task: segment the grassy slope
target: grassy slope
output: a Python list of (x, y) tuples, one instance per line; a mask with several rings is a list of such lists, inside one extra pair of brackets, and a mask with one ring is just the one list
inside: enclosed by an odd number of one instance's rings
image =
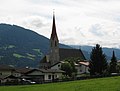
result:
[(96, 79), (86, 80), (78, 81), (66, 82), (56, 83), (44, 84), (34, 85), (14, 86), (2, 86), (0, 87), (0, 91), (120, 91), (120, 76), (118, 77), (104, 78)]

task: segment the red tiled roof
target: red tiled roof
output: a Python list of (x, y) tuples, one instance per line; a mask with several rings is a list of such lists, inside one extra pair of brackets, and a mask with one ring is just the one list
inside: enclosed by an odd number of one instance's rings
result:
[(81, 64), (87, 66), (89, 66), (89, 62), (78, 62)]
[(116, 61), (119, 63), (120, 63), (120, 60)]

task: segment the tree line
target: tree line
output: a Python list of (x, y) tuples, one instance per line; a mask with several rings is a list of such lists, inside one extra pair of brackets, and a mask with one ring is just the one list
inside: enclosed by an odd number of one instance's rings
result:
[(119, 73), (120, 69), (120, 67), (118, 63), (117, 62), (117, 58), (116, 58), (114, 50), (113, 51), (113, 52), (110, 62), (107, 61), (106, 56), (103, 52), (102, 49), (99, 44), (95, 44), (97, 45), (92, 49), (92, 51), (90, 55), (90, 61), (89, 68), (90, 76), (103, 76), (110, 75), (115, 73)]
[[(118, 64), (117, 59), (115, 55), (114, 49), (113, 52), (110, 62), (107, 61), (106, 57), (107, 56), (103, 53), (102, 48), (99, 44), (96, 44), (95, 48), (94, 46), (93, 48), (90, 55), (89, 68), (90, 76), (110, 76), (111, 74), (115, 74), (120, 73), (120, 64)], [(64, 60), (65, 63), (62, 64), (61, 69), (65, 71), (65, 76), (74, 78), (77, 71), (75, 68), (75, 67), (74, 63), (77, 63), (80, 58), (69, 58)]]

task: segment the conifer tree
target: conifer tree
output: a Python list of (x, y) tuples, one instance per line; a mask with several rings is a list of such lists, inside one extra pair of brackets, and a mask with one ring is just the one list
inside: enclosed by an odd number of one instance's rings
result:
[(105, 70), (106, 72), (107, 66), (107, 62), (106, 57), (102, 50), (102, 46), (101, 48), (99, 44), (96, 44), (96, 47), (93, 48), (91, 53), (90, 58), (91, 59), (89, 67), (90, 75), (100, 75), (104, 74)]
[(117, 71), (117, 59), (115, 55), (114, 50), (113, 53), (110, 64), (110, 73), (116, 73)]

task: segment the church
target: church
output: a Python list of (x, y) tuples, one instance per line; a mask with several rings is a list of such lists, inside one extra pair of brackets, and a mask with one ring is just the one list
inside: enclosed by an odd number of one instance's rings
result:
[[(80, 61), (82, 61), (86, 60), (84, 55), (80, 49), (71, 49), (73, 48), (69, 49), (63, 48), (59, 48), (59, 40), (57, 34), (55, 20), (55, 15), (53, 12), (53, 18), (52, 31), (50, 39), (50, 50), (48, 54), (44, 56), (42, 60), (40, 62), (40, 69), (52, 69), (50, 68), (64, 61), (65, 59), (73, 57), (71, 58), (80, 58)], [(58, 66), (60, 66), (59, 64)]]

